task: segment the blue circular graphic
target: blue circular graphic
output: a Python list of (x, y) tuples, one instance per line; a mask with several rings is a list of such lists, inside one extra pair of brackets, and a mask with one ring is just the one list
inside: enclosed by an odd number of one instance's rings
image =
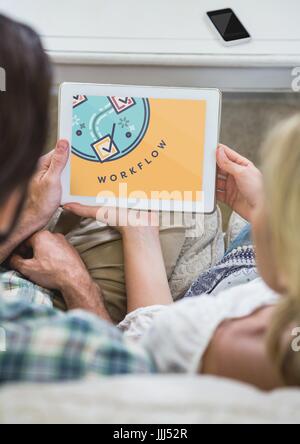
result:
[(92, 162), (112, 162), (125, 156), (134, 150), (141, 142), (145, 136), (148, 129), (150, 118), (150, 107), (148, 99), (127, 97), (105, 97), (95, 96), (91, 97), (83, 96), (74, 96), (73, 109), (72, 152), (79, 157)]

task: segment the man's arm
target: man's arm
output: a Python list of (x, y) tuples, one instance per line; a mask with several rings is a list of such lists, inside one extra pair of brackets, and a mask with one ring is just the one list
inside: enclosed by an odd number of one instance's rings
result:
[(62, 192), (61, 185), (61, 174), (67, 162), (69, 151), (69, 146), (68, 142), (64, 140), (60, 140), (57, 144), (55, 150), (40, 159), (38, 169), (31, 182), (29, 187), (27, 200), (19, 222), (16, 228), (6, 243), (0, 245), (0, 263), (1, 265), (21, 243), (32, 235), (45, 227), (60, 205)]
[(103, 300), (103, 296), (100, 288), (88, 275), (86, 279), (82, 279), (81, 282), (70, 282), (65, 284), (61, 291), (68, 309), (69, 310), (80, 309), (91, 312), (96, 315), (102, 319), (112, 323), (112, 321), (105, 307)]
[(24, 223), (21, 221), (17, 226), (13, 233), (8, 240), (4, 243), (0, 245), (0, 264), (2, 264), (20, 244), (29, 237), (35, 232), (39, 229), (30, 224)]

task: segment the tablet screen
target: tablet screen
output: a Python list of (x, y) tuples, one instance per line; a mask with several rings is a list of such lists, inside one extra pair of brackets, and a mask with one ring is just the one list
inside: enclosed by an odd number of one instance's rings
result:
[(198, 201), (202, 199), (204, 153), (206, 118), (206, 100), (166, 99), (131, 97), (117, 97), (77, 95), (73, 97), (72, 136), (71, 178), (70, 194), (74, 196), (89, 197), (106, 194), (122, 199), (127, 192), (127, 197), (139, 197), (147, 199), (159, 199), (183, 201), (191, 200)]

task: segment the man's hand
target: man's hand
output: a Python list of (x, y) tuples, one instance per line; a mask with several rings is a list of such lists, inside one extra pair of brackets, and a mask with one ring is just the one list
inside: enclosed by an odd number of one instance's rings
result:
[(105, 319), (110, 320), (109, 316), (104, 307), (100, 290), (91, 278), (84, 264), (76, 250), (67, 242), (63, 235), (43, 231), (32, 236), (27, 242), (27, 246), (31, 248), (34, 256), (30, 259), (25, 259), (17, 255), (12, 256), (10, 263), (13, 269), (17, 270), (29, 280), (42, 287), (52, 290), (58, 290), (63, 294), (66, 303), (69, 309), (80, 308), (90, 311), (100, 316)]
[(61, 175), (67, 163), (69, 152), (69, 143), (65, 140), (60, 140), (54, 150), (40, 159), (37, 171), (36, 173), (31, 181), (28, 192), (28, 197), (23, 214), (23, 224), (26, 223), (33, 225), (36, 231), (37, 231), (45, 227), (60, 205), (62, 192), (61, 181)]
[(217, 152), (218, 175), (217, 180), (217, 197), (219, 201), (225, 203), (241, 216), (247, 220), (250, 220), (250, 215), (252, 210), (256, 205), (258, 196), (262, 193), (263, 187), (262, 173), (256, 168), (252, 162), (231, 149), (224, 145), (219, 145)]
[(61, 183), (61, 174), (67, 162), (69, 153), (69, 143), (64, 140), (60, 140), (57, 144), (56, 148), (50, 153), (40, 159), (37, 171), (31, 181), (29, 186), (28, 195), (21, 215), (16, 228), (6, 243), (0, 245), (0, 263), (3, 263), (16, 248), (26, 239), (46, 226), (60, 205), (62, 192)]
[(79, 286), (80, 281), (91, 281), (85, 266), (76, 250), (67, 242), (63, 235), (50, 233), (46, 231), (42, 231), (31, 237), (27, 242), (27, 246), (33, 250), (33, 255), (32, 259), (24, 259), (20, 256), (14, 255), (11, 260), (11, 266), (22, 274), (28, 279), (42, 287), (52, 290), (60, 290), (61, 292), (77, 280)]

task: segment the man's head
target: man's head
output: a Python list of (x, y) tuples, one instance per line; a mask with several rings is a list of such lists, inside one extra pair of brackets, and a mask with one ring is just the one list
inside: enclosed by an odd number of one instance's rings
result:
[(47, 135), (49, 104), (49, 94), (51, 82), (51, 69), (49, 61), (44, 51), (39, 38), (33, 30), (0, 14), (0, 65), (6, 72), (6, 92), (0, 92), (0, 238), (10, 230), (21, 206), (28, 183), (34, 171), (45, 144)]

